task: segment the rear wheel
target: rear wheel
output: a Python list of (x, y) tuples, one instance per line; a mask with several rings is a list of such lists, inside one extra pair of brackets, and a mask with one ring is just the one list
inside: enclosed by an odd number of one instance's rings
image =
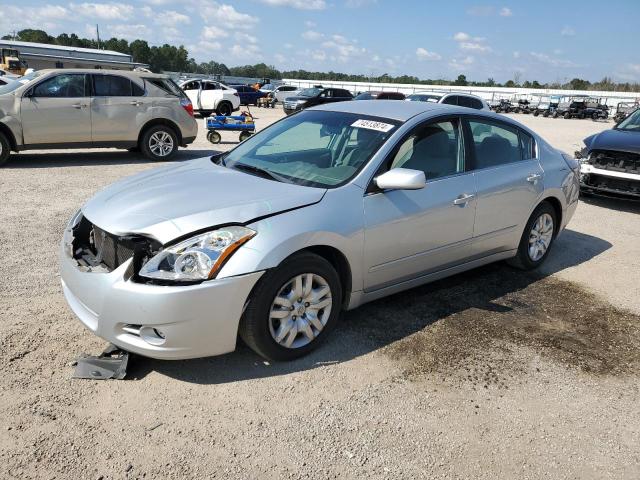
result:
[(244, 131), (240, 133), (239, 137), (239, 141), (242, 142), (249, 138), (252, 134), (248, 131)]
[(539, 114), (540, 113), (536, 110), (534, 111), (533, 112), (533, 116), (536, 116), (536, 118)]
[(571, 114), (568, 112), (564, 114), (564, 119), (571, 119)]
[(8, 160), (10, 156), (11, 150), (10, 144), (7, 138), (4, 134), (0, 132), (0, 166), (4, 165)]
[(217, 110), (217, 114), (220, 115), (226, 116), (230, 116), (232, 112), (232, 107), (230, 103), (226, 102), (222, 102), (218, 107)]
[(172, 128), (164, 125), (159, 125), (149, 128), (143, 135), (140, 147), (143, 153), (149, 158), (157, 161), (170, 159), (176, 152), (178, 148), (178, 142), (177, 137)]
[(337, 322), (342, 304), (342, 294), (339, 276), (330, 263), (320, 256), (310, 253), (299, 253), (286, 260), (277, 268), (267, 272), (254, 289), (240, 324), (239, 333), (244, 342), (260, 355), (271, 360), (292, 360), (307, 354), (320, 345)]
[(511, 265), (524, 270), (528, 270), (536, 268), (544, 262), (551, 248), (557, 229), (557, 220), (555, 211), (552, 205), (545, 200), (535, 209), (527, 223), (520, 242), (516, 256), (507, 262)]
[(219, 144), (221, 140), (221, 136), (219, 132), (215, 131), (211, 131), (207, 133), (207, 138), (211, 143), (215, 144)]

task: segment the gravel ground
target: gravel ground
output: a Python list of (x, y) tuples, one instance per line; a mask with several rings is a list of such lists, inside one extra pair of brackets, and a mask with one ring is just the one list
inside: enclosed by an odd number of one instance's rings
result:
[[(128, 174), (155, 167), (141, 157), (121, 151), (38, 152), (18, 155), (0, 173), (0, 377), (0, 478), (103, 478), (235, 478), (242, 479), (317, 478), (636, 479), (640, 477), (640, 290), (639, 204), (586, 198), (541, 271), (523, 274), (499, 263), (381, 300), (348, 313), (323, 348), (305, 359), (286, 364), (268, 364), (241, 345), (232, 355), (171, 363), (133, 357), (127, 381), (72, 380), (70, 363), (81, 352), (99, 353), (105, 344), (85, 330), (67, 308), (60, 289), (56, 255), (61, 232), (69, 216), (98, 189)], [(559, 148), (572, 153), (588, 134), (610, 127), (612, 123), (517, 116)], [(201, 131), (196, 143), (181, 152), (176, 162), (209, 154), (212, 150)], [(260, 128), (282, 115), (279, 110), (255, 110)], [(222, 139), (236, 140), (231, 132)], [(231, 148), (232, 141), (217, 148)]]

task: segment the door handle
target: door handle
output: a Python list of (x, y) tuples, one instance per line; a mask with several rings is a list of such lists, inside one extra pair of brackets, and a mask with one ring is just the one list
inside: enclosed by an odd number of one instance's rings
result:
[(131, 101), (130, 104), (134, 106), (141, 106), (142, 104), (142, 102), (138, 101)]
[(455, 205), (465, 205), (474, 198), (475, 198), (475, 194), (462, 194), (453, 201), (454, 206)]
[(529, 182), (535, 184), (542, 177), (541, 175), (536, 173), (532, 173), (525, 179)]
[(82, 104), (78, 103), (79, 104), (75, 104), (71, 105), (73, 108), (78, 109), (86, 108), (87, 106), (86, 104)]

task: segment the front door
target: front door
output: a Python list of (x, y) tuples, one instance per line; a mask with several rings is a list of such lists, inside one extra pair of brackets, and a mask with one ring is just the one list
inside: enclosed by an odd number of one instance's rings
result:
[(532, 137), (514, 126), (495, 120), (478, 119), (469, 119), (469, 125), (473, 140), (471, 143), (474, 151), (474, 173), (478, 192), (474, 238), (474, 256), (480, 257), (517, 248), (524, 226), (544, 189), (543, 169), (535, 156), (535, 149)]
[(92, 123), (92, 134), (93, 142), (97, 144), (109, 142), (136, 142), (140, 129), (146, 117), (146, 109), (149, 105), (149, 100), (145, 97), (143, 88), (126, 77), (115, 75), (93, 74)]
[(24, 144), (29, 145), (48, 145), (91, 142), (91, 114), (88, 81), (88, 76), (84, 74), (61, 73), (42, 81), (27, 91), (21, 100), (21, 116), (23, 128)]
[(364, 258), (366, 270), (364, 291), (371, 291), (462, 263), (471, 255), (471, 241), (473, 234), (475, 211), (475, 186), (473, 172), (466, 172), (463, 142), (459, 119), (452, 118), (438, 121), (425, 122), (414, 129), (399, 143), (379, 173), (392, 168), (406, 168), (424, 171), (427, 181), (426, 187), (420, 190), (392, 191), (373, 191), (364, 196), (365, 237)]

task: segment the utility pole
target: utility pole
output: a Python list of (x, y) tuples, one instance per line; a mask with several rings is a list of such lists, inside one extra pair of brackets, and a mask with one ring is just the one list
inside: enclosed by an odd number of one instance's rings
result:
[(100, 49), (100, 39), (99, 30), (99, 26), (100, 25), (96, 24), (96, 28), (97, 38), (98, 49)]

